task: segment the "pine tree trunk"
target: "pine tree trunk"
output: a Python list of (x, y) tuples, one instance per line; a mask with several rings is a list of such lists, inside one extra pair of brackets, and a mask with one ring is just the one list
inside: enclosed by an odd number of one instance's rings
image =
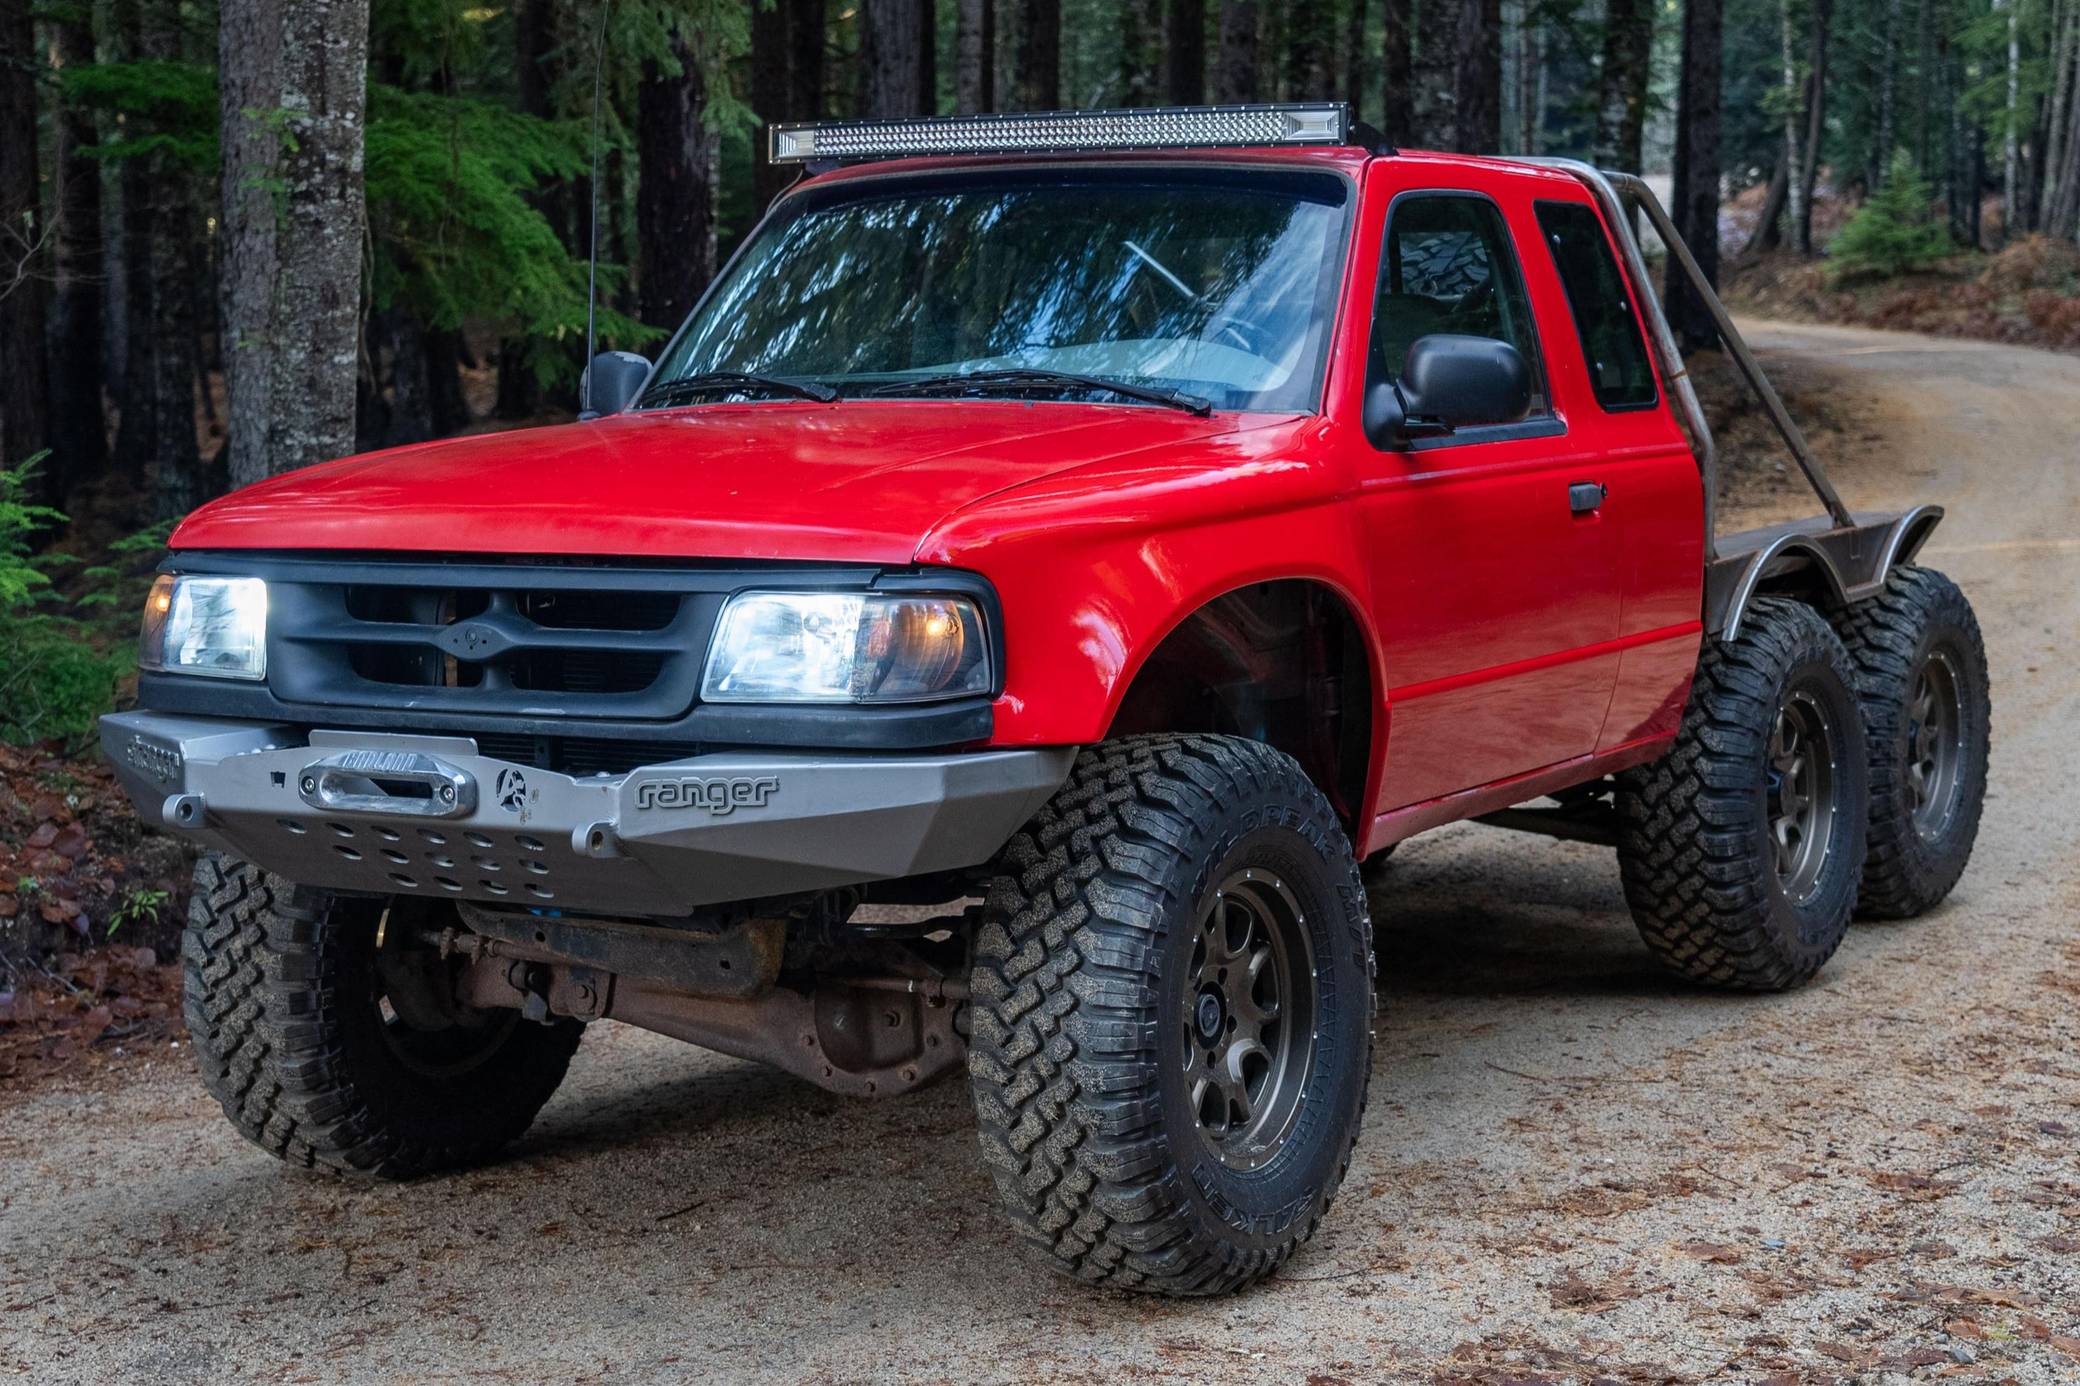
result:
[(1801, 255), (1813, 255), (1812, 217), (1825, 130), (1825, 109), (1832, 10), (1832, 0), (1811, 0), (1812, 24), (1807, 76), (1806, 124), (1803, 134), (1803, 164), (1799, 174), (1799, 195), (1793, 224), (1796, 248)]
[[(1200, 105), (1206, 101), (1206, 14), (1204, 0), (1168, 0), (1165, 16), (1165, 49), (1167, 61), (1166, 101), (1174, 105)], [(1353, 0), (1361, 7), (1364, 0)]]
[(469, 354), (466, 341), (460, 331), (453, 329), (427, 329), (422, 336), (426, 360), (429, 415), (435, 437), (447, 437), (466, 429), (473, 421), (464, 391), (461, 372)]
[(1286, 90), (1288, 69), (1284, 60), (1288, 13), (1284, 2), (1259, 5), (1258, 59), (1259, 65), (1258, 86), (1265, 100), (1276, 101), (1290, 99)]
[[(518, 0), (514, 8), (516, 82), (519, 111), (544, 120), (553, 116), (552, 95), (558, 46), (553, 0)], [(516, 422), (533, 418), (545, 408), (545, 392), (534, 366), (535, 352), (549, 349), (547, 344), (516, 337), (501, 341), (498, 358), (498, 389), (493, 415), (503, 421)], [(569, 229), (567, 189), (560, 183), (534, 195), (531, 200), (567, 246)]]
[(224, 281), (230, 480), (235, 487), (348, 452), (354, 447), (357, 343), (366, 219), (363, 189), (363, 139), (370, 0), (222, 0), (220, 27)]
[(2072, 82), (2072, 58), (2070, 46), (2075, 6), (2070, 0), (2061, 0), (2054, 8), (2050, 37), (2050, 91), (2044, 115), (2045, 150), (2042, 162), (2039, 197), (2040, 215), (2047, 225), (2058, 190), (2067, 126), (2066, 109)]
[(1367, 0), (1350, 0), (1346, 9), (1342, 56), (1343, 64), (1339, 96), (1349, 104), (1353, 120), (1362, 119), (1364, 111), (1364, 90), (1367, 72), (1371, 70), (1366, 49), (1368, 10)]
[(1453, 149), (1466, 154), (1491, 154), (1500, 151), (1501, 35), (1500, 0), (1457, 0), (1458, 27), (1453, 68)]
[(1457, 131), (1454, 115), (1458, 83), (1457, 63), (1459, 55), (1458, 36), (1463, 17), (1464, 0), (1409, 0), (1412, 47), (1411, 95), (1413, 122), (1403, 143), (1422, 149), (1449, 150), (1456, 145)]
[(1895, 98), (1899, 46), (1895, 33), (1900, 22), (1899, 0), (1882, 0), (1878, 81), (1878, 112), (1876, 137), (1874, 141), (1875, 165), (1869, 182), (1872, 190), (1881, 187), (1897, 146)]
[(1106, 99), (1100, 104), (1144, 107), (1159, 104), (1165, 75), (1161, 53), (1162, 31), (1161, 0), (1122, 0), (1117, 9), (1118, 100)]
[(1300, 100), (1323, 100), (1334, 94), (1334, 5), (1328, 0), (1291, 0), (1283, 10), (1287, 22), (1285, 60), (1285, 99)]
[(2019, 170), (2020, 78), (2021, 59), (2018, 5), (2012, 0), (1995, 0), (1995, 12), (2006, 11), (2006, 80), (2003, 128), (2003, 173), (2002, 240), (2007, 241), (2017, 229)]
[(2052, 102), (2047, 117), (2048, 137), (2042, 197), (2044, 227), (2050, 235), (2072, 237), (2073, 230), (2066, 220), (2068, 209), (2076, 206), (2073, 157), (2080, 152), (2080, 91), (2076, 91), (2076, 59), (2080, 59), (2080, 3), (2067, 0), (2054, 46), (2055, 66)]
[[(124, 262), (127, 331), (121, 415), (115, 450), (115, 473), (125, 480), (126, 520), (139, 522), (179, 513), (183, 500), (197, 489), (194, 479), (200, 468), (191, 339), (194, 330), (188, 252), (198, 214), (188, 195), (189, 180), (158, 151), (125, 158), (120, 173), (126, 240)], [(125, 0), (114, 7), (124, 60), (172, 61), (180, 56), (179, 11), (170, 0)]]
[[(1723, 23), (1721, 0), (1686, 0), (1683, 16), (1682, 52), (1671, 217), (1708, 281), (1716, 287), (1718, 277), (1718, 220), (1721, 171), (1721, 94)], [(1715, 343), (1716, 331), (1705, 305), (1692, 290), (1682, 268), (1670, 257), (1664, 298), (1670, 321), (1685, 352)]]
[(1060, 109), (1061, 0), (1017, 0), (1017, 22), (1014, 57), (1017, 105), (1022, 111)]
[(2066, 126), (2061, 149), (2061, 162), (2056, 174), (2056, 194), (2047, 202), (2046, 229), (2050, 235), (2070, 241), (2080, 236), (2080, 99), (2068, 102), (2065, 114)]
[(826, 0), (779, 0), (790, 5), (791, 13), (789, 28), (792, 50), (790, 69), (793, 93), (788, 118), (795, 121), (815, 121), (824, 117), (826, 110), (826, 73), (827, 11)]
[(1653, 0), (1609, 0), (1606, 10), (1603, 53), (1599, 81), (1599, 107), (1597, 133), (1597, 158), (1606, 166), (1637, 173), (1642, 169), (1644, 129), (1648, 97), (1655, 10)]
[[(1780, 194), (1772, 190), (1774, 199), (1780, 208), (1787, 207), (1793, 228), (1805, 224), (1804, 162), (1800, 149), (1800, 113), (1809, 106), (1811, 97), (1799, 83), (1795, 54), (1795, 30), (1791, 0), (1781, 0), (1779, 38), (1782, 95), (1784, 103), (1782, 169), (1784, 186)], [(1766, 221), (1764, 228), (1770, 235), (1769, 246), (1778, 243), (1773, 221)]]
[(1780, 226), (1792, 181), (1789, 175), (1790, 161), (1781, 155), (1774, 165), (1770, 181), (1766, 188), (1764, 204), (1750, 240), (1741, 253), (1743, 257), (1753, 256), (1776, 248), (1782, 243)]
[[(51, 271), (49, 233), (41, 205), (37, 119), (37, 83), (42, 67), (35, 50), (29, 0), (0, 0), (0, 466), (15, 465), (48, 445), (50, 433), (48, 359), (45, 333)], [(38, 493), (57, 495), (56, 468), (46, 463)], [(67, 459), (58, 458), (55, 467), (67, 467)]]
[(791, 120), (792, 89), (790, 65), (792, 49), (789, 6), (782, 0), (772, 0), (767, 5), (754, 5), (751, 16), (748, 93), (749, 106), (760, 122), (754, 132), (752, 155), (755, 206), (762, 211), (791, 179), (792, 169), (769, 162), (769, 132), (773, 126)]
[(1259, 7), (1255, 0), (1224, 0), (1221, 11), (1221, 21), (1214, 87), (1215, 100), (1220, 103), (1245, 103), (1262, 100), (1259, 67)]
[(1384, 37), (1381, 72), (1382, 103), (1380, 128), (1390, 142), (1407, 143), (1417, 139), (1414, 100), (1413, 54), (1411, 22), (1413, 0), (1382, 0)]
[(995, 107), (995, 0), (959, 0), (956, 37), (957, 70), (956, 75), (956, 104), (959, 112), (972, 114), (992, 111)]
[(1542, 152), (1542, 94), (1544, 83), (1544, 23), (1539, 5), (1525, 0), (1519, 6), (1516, 88), (1517, 116), (1516, 145), (1519, 153), (1536, 156)]
[[(636, 203), (639, 316), (647, 325), (670, 330), (682, 323), (715, 272), (718, 197), (719, 135), (704, 118), (706, 76), (695, 52), (682, 34), (673, 44), (680, 72), (673, 76), (655, 61), (648, 63), (639, 89), (636, 136), (640, 175)], [(915, 15), (909, 0), (903, 0), (903, 8)]]
[(867, 118), (896, 118), (920, 115), (928, 111), (921, 99), (924, 81), (923, 55), (929, 35), (917, 0), (864, 0), (862, 9), (861, 90), (861, 114)]
[[(107, 463), (106, 418), (103, 397), (104, 341), (102, 318), (103, 237), (101, 162), (80, 152), (99, 140), (94, 116), (82, 107), (66, 106), (56, 116), (54, 288), (50, 326), (50, 373), (61, 386), (51, 392), (52, 480), (60, 502), (68, 480), (98, 474)], [(53, 47), (59, 63), (68, 70), (88, 66), (96, 60), (89, 11), (79, 10), (52, 22)]]

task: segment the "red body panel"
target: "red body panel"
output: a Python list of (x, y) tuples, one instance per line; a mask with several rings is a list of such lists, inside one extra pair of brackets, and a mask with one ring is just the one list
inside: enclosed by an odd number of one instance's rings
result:
[[(1376, 698), (1367, 809), (1354, 827), (1360, 850), (1652, 756), (1675, 732), (1699, 645), (1704, 513), (1697, 470), (1667, 407), (1611, 413), (1596, 404), (1563, 289), (1533, 217), (1537, 200), (1590, 201), (1567, 175), (1504, 162), (1417, 154), (1378, 159), (1348, 149), (1167, 156), (1308, 163), (1348, 173), (1359, 199), (1321, 413), (1292, 416), (1218, 414), (1206, 419), (1152, 406), (964, 401), (733, 404), (631, 414), (559, 428), (468, 438), (350, 459), (266, 482), (202, 508), (173, 535), (177, 548), (799, 560), (957, 566), (987, 575), (1003, 599), (1008, 664), (993, 733), (996, 744), (1082, 744), (1104, 737), (1136, 671), (1161, 639), (1210, 599), (1258, 580), (1304, 577), (1331, 587), (1351, 609), (1370, 649)], [(1535, 316), (1557, 430), (1551, 435), (1400, 453), (1375, 449), (1359, 427), (1373, 295), (1389, 203), (1399, 191), (1451, 188), (1492, 198), (1508, 221)], [(1600, 512), (1571, 515), (1566, 488), (1587, 480), (1609, 488)]]

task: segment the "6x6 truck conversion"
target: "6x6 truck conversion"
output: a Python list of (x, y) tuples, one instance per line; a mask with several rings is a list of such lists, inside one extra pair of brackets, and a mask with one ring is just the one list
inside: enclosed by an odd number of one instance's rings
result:
[(1842, 506), (1707, 286), (1697, 284), (1828, 513), (1766, 532), (1715, 534), (1711, 443), (1631, 228), (1638, 212), (1690, 263), (1642, 183), (1578, 166), (1393, 152), (1331, 105), (1017, 115), (778, 129), (774, 156), (808, 163), (657, 360), (597, 357), (576, 425), (430, 444), (292, 473), (205, 506), (180, 526), (146, 613), (138, 710), (106, 719), (104, 745), (147, 817), (209, 848), (185, 945), (186, 1015), (205, 1080), (242, 1133), (291, 1163), (402, 1177), (481, 1160), (521, 1133), (557, 1085), (588, 1021), (613, 1018), (779, 1066), (836, 1092), (888, 1096), (966, 1064), (987, 1160), (1011, 1219), (1063, 1266), (1090, 1281), (1183, 1294), (1228, 1291), (1272, 1271), (1321, 1220), (1353, 1150), (1370, 1066), (1374, 944), (1358, 862), (1423, 829), (1466, 818), (1612, 844), (1646, 945), (1684, 979), (1758, 991), (1798, 985), (1827, 962), (1856, 911), (1908, 917), (1941, 901), (1961, 873), (1979, 822), (1988, 743), (1986, 662), (1970, 607), (1948, 579), (1911, 561), (1941, 512), (1854, 516)]

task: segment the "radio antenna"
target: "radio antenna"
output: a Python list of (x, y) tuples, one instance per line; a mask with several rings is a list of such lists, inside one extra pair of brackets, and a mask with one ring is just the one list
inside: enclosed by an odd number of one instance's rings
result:
[(597, 278), (599, 250), (600, 157), (605, 49), (611, 0), (601, 0), (595, 55), (595, 81), (592, 109), (589, 251), (588, 256), (588, 290), (583, 400), (579, 401), (583, 412), (590, 413), (592, 401), (591, 364), (596, 354), (597, 303)]

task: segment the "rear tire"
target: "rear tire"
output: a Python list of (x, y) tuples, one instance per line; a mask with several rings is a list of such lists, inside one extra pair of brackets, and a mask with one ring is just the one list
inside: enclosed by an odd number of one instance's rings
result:
[(1950, 579), (1931, 568), (1895, 567), (1880, 595), (1846, 608), (1840, 620), (1842, 637), (1852, 660), (1867, 731), (1870, 802), (1867, 855), (1864, 864), (1858, 913), (1881, 920), (1919, 916), (1945, 899), (1960, 878), (1971, 856), (1982, 813), (1990, 745), (1990, 696), (1987, 662), (1980, 630), (1968, 600)]
[(1866, 778), (1863, 724), (1848, 654), (1826, 621), (1810, 607), (1784, 598), (1756, 598), (1746, 613), (1739, 638), (1708, 641), (1674, 747), (1657, 761), (1626, 772), (1618, 779), (1619, 857), (1626, 896), (1643, 939), (1664, 967), (1693, 982), (1741, 990), (1782, 991), (1808, 980), (1840, 946), (1853, 909), (1865, 850)]
[(288, 883), (248, 863), (212, 855), (199, 862), (189, 924), (183, 935), (184, 1015), (203, 1081), (242, 1135), (288, 1164), (396, 1179), (482, 1163), (521, 1134), (561, 1081), (583, 1032), (577, 1021), (524, 1022), (515, 1011), (462, 1011), (450, 1027), (412, 1026), (389, 1000), (376, 949), (382, 902), (338, 899)]
[(1372, 941), (1363, 892), (1347, 840), (1327, 801), (1288, 755), (1230, 736), (1137, 736), (1084, 751), (1065, 786), (1007, 846), (975, 945), (970, 1069), (984, 1155), (1013, 1224), (1067, 1272), (1092, 1283), (1185, 1296), (1230, 1292), (1269, 1274), (1314, 1230), (1344, 1176), (1360, 1124), (1370, 1061)]

